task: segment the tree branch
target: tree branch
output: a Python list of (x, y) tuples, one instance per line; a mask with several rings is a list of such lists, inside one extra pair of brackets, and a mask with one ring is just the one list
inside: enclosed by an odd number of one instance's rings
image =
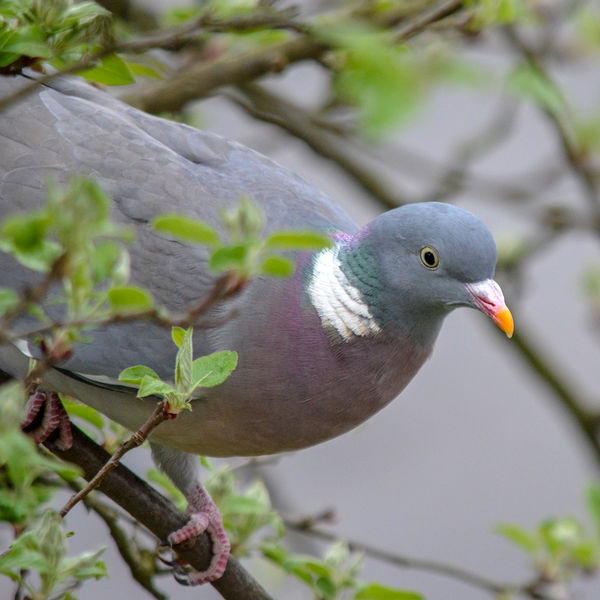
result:
[(282, 71), (289, 65), (303, 60), (317, 59), (329, 48), (325, 43), (302, 36), (283, 41), (264, 48), (258, 48), (236, 56), (225, 56), (210, 62), (202, 62), (194, 63), (174, 74), (171, 78), (153, 85), (149, 85), (121, 96), (122, 100), (138, 108), (151, 113), (180, 110), (187, 102), (205, 97), (221, 86), (241, 84), (255, 79), (263, 75)]
[[(512, 597), (516, 595), (524, 596), (537, 600), (558, 600), (553, 596), (545, 594), (541, 589), (540, 583), (537, 578), (533, 582), (525, 584), (510, 584), (500, 583), (458, 566), (431, 560), (410, 557), (392, 552), (355, 540), (342, 537), (351, 551), (364, 553), (372, 558), (386, 562), (397, 567), (413, 569), (448, 577), (485, 591), (497, 597)], [(284, 519), (284, 523), (288, 528), (312, 537), (329, 542), (340, 540), (340, 535), (315, 527), (316, 522), (330, 519), (332, 512), (328, 510), (317, 516), (295, 520)]]
[(72, 496), (61, 510), (59, 514), (63, 517), (80, 501), (84, 498), (94, 489), (99, 486), (102, 480), (109, 472), (117, 467), (121, 458), (128, 452), (134, 448), (142, 445), (147, 438), (150, 432), (163, 422), (173, 417), (167, 411), (167, 402), (162, 399), (157, 405), (151, 416), (147, 419), (145, 423), (125, 441), (102, 467), (89, 481), (87, 485)]
[(382, 181), (381, 175), (368, 166), (350, 140), (316, 125), (310, 114), (297, 105), (257, 84), (246, 84), (239, 86), (247, 101), (228, 93), (227, 98), (239, 106), (254, 118), (276, 125), (307, 144), (316, 153), (331, 160), (344, 170), (349, 177), (376, 200), (385, 209), (395, 208), (410, 201), (395, 189), (393, 190)]
[(524, 332), (527, 328), (520, 324), (515, 332), (509, 346), (519, 353), (539, 379), (549, 387), (562, 410), (570, 417), (585, 440), (598, 469), (600, 470), (600, 440), (598, 434), (599, 422), (597, 416), (585, 407), (585, 403), (575, 395), (571, 387), (560, 375), (557, 367), (532, 340), (530, 335)]
[[(293, 25), (288, 21), (286, 28), (293, 29), (301, 35), (291, 39), (262, 48), (255, 49), (236, 56), (226, 56), (209, 63), (195, 63), (185, 67), (168, 80), (156, 84), (148, 85), (131, 93), (124, 94), (121, 99), (130, 104), (148, 112), (155, 113), (180, 110), (187, 102), (205, 97), (217, 88), (228, 85), (240, 85), (254, 80), (268, 73), (280, 72), (291, 64), (304, 60), (318, 60), (333, 47), (314, 35), (309, 25)], [(419, 11), (407, 18), (395, 38), (399, 43), (416, 35), (433, 23), (461, 9), (464, 5), (464, 0), (447, 0), (433, 6), (428, 1), (419, 7)], [(361, 5), (345, 15), (361, 19), (369, 16)], [(385, 20), (379, 23), (376, 17), (368, 24), (386, 26)], [(334, 23), (335, 15), (331, 12), (327, 17)], [(406, 9), (402, 7), (398, 10), (403, 17), (406, 13)]]
[[(153, 577), (156, 573), (156, 560), (150, 561), (144, 560), (143, 553), (151, 553), (146, 549), (139, 549), (129, 534), (119, 525), (119, 513), (99, 500), (97, 496), (90, 494), (83, 499), (85, 506), (96, 514), (106, 525), (113, 540), (122, 558), (128, 566), (132, 576), (139, 584), (158, 600), (168, 600), (168, 596), (156, 588), (153, 581)], [(73, 482), (66, 482), (75, 492), (79, 491), (78, 486)]]
[[(176, 509), (168, 500), (121, 464), (107, 474), (97, 487), (157, 536), (159, 540), (166, 539), (170, 533), (180, 528), (187, 523), (188, 517)], [(110, 458), (109, 454), (84, 434), (76, 427), (72, 425), (73, 435), (73, 446), (68, 450), (61, 450), (51, 441), (45, 443), (46, 447), (60, 458), (77, 465), (83, 470), (85, 479), (90, 480)], [(272, 600), (269, 595), (240, 564), (234, 557), (230, 556), (223, 577), (212, 584), (226, 600)], [(211, 541), (207, 533), (195, 539), (191, 548), (186, 543), (176, 547), (177, 554), (198, 570), (205, 570), (212, 556)]]
[[(592, 211), (595, 222), (600, 224), (600, 197), (598, 187), (598, 179), (594, 171), (587, 162), (587, 158), (577, 146), (564, 120), (552, 110), (540, 105), (541, 112), (545, 115), (556, 134), (566, 162), (579, 183)], [(506, 26), (503, 31), (512, 48), (519, 52), (529, 65), (534, 69), (554, 87), (559, 88), (544, 67), (538, 54), (523, 41), (514, 27)]]

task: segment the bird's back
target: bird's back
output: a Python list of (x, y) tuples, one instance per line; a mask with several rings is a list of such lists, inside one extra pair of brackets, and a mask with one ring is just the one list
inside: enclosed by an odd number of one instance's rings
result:
[[(154, 117), (128, 106), (81, 80), (69, 79), (51, 82), (50, 87), (42, 86), (0, 114), (0, 222), (14, 211), (33, 211), (43, 203), (48, 177), (65, 184), (76, 173), (91, 174), (113, 198), (113, 221), (135, 228), (137, 240), (130, 246), (132, 281), (150, 290), (158, 302), (174, 310), (181, 310), (205, 296), (214, 283), (214, 275), (206, 266), (207, 249), (167, 239), (152, 230), (150, 223), (157, 214), (177, 212), (204, 220), (223, 233), (221, 211), (236, 204), (242, 196), (247, 196), (262, 209), (266, 218), (266, 231), (285, 228), (354, 231), (356, 226), (340, 207), (329, 200), (317, 189), (271, 160), (235, 142), (177, 123)], [(132, 361), (151, 365), (164, 376), (171, 372), (174, 352), (166, 330), (144, 323), (128, 325), (128, 332), (112, 327), (93, 333), (94, 343), (78, 347), (68, 367), (91, 374), (115, 375)], [(0, 257), (0, 287), (21, 287), (34, 275), (3, 253)], [(0, 78), (0, 98), (31, 82), (22, 77)], [(199, 352), (211, 351), (208, 343)], [(198, 335), (200, 343), (210, 338)]]

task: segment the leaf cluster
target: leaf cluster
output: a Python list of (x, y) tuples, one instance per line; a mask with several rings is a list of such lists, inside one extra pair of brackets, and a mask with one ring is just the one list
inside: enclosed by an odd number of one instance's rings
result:
[(258, 207), (247, 197), (241, 197), (237, 206), (232, 209), (223, 211), (222, 218), (227, 230), (229, 239), (223, 240), (219, 233), (205, 222), (180, 215), (171, 214), (159, 216), (154, 222), (154, 227), (163, 234), (188, 242), (208, 245), (212, 251), (209, 261), (210, 268), (217, 273), (234, 272), (242, 282), (257, 276), (288, 277), (293, 272), (294, 266), (292, 259), (277, 253), (283, 251), (314, 251), (329, 247), (332, 242), (325, 236), (316, 232), (287, 230), (274, 232), (264, 237), (264, 216)]
[(339, 541), (332, 544), (325, 552), (321, 558), (290, 552), (281, 545), (265, 544), (261, 548), (264, 557), (275, 564), (289, 574), (301, 580), (312, 592), (317, 600), (340, 600), (351, 597), (357, 600), (423, 600), (423, 596), (415, 592), (391, 587), (374, 582), (367, 583), (360, 581), (359, 576), (362, 565), (363, 555), (351, 555), (347, 544), (343, 541)]
[(40, 61), (45, 61), (57, 68), (62, 68), (67, 64), (77, 61), (84, 55), (110, 41), (111, 14), (94, 2), (76, 2), (72, 0), (1, 0), (0, 5), (0, 72), (18, 72), (22, 66), (39, 65)]
[(141, 398), (155, 395), (165, 398), (169, 405), (168, 411), (172, 414), (177, 414), (184, 409), (191, 409), (190, 401), (198, 388), (214, 387), (224, 382), (237, 365), (237, 352), (223, 351), (193, 359), (193, 327), (186, 330), (175, 326), (172, 330), (172, 339), (179, 349), (176, 358), (174, 378), (174, 386), (161, 380), (157, 373), (147, 366), (139, 365), (127, 368), (120, 373), (119, 380), (138, 388), (137, 396)]
[(86, 177), (74, 177), (64, 191), (49, 182), (47, 201), (43, 207), (33, 212), (13, 215), (4, 221), (0, 227), (0, 250), (10, 253), (26, 267), (44, 274), (42, 288), (50, 290), (51, 298), (43, 308), (36, 297), (30, 302), (19, 298), (14, 290), (0, 289), (0, 313), (7, 323), (25, 309), (34, 315), (39, 322), (50, 327), (57, 318), (65, 323), (53, 340), (60, 339), (67, 344), (79, 338), (80, 330), (85, 328), (86, 323), (107, 318), (116, 307), (111, 301), (111, 295), (116, 294), (129, 275), (129, 260), (122, 243), (133, 239), (132, 231), (112, 224), (110, 200), (98, 184)]
[[(68, 557), (67, 552), (67, 534), (62, 527), (62, 519), (52, 511), (46, 511), (37, 526), (20, 535), (11, 545), (8, 551), (0, 555), (0, 573), (6, 575), (24, 587), (31, 598), (42, 599), (54, 597), (66, 600), (74, 598), (70, 591), (84, 581), (92, 578), (97, 579), (106, 576), (106, 566), (99, 558), (105, 548), (90, 552), (85, 552), (75, 557)], [(39, 575), (39, 583), (34, 583), (23, 575), (33, 570)]]
[(600, 563), (600, 486), (593, 484), (588, 487), (586, 494), (588, 511), (596, 529), (590, 534), (580, 520), (573, 517), (546, 519), (531, 531), (516, 525), (505, 523), (497, 526), (496, 531), (526, 553), (530, 557), (533, 566), (542, 581), (571, 581), (578, 573), (595, 571)]

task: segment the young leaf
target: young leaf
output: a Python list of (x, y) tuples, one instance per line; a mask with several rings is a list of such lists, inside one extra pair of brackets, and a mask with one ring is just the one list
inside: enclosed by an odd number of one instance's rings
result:
[(172, 332), (172, 338), (177, 347), (180, 348), (183, 342), (186, 330), (181, 327), (175, 326), (172, 329), (171, 334)]
[(141, 288), (130, 286), (124, 287), (114, 287), (109, 290), (107, 296), (112, 308), (118, 312), (131, 312), (147, 310), (151, 308), (153, 304), (152, 296), (146, 291)]
[(98, 66), (85, 70), (78, 74), (89, 80), (106, 85), (127, 85), (135, 82), (133, 75), (126, 62), (116, 54), (111, 54), (102, 58)]
[(157, 469), (153, 468), (146, 471), (146, 478), (163, 488), (169, 495), (179, 510), (183, 511), (186, 507), (187, 501), (183, 493), (175, 486), (167, 475)]
[(18, 301), (18, 297), (14, 290), (7, 288), (0, 288), (0, 316), (9, 310), (15, 307)]
[(168, 384), (160, 380), (150, 376), (145, 376), (141, 380), (137, 395), (137, 397), (141, 398), (153, 395), (166, 396), (175, 392), (175, 390)]
[(282, 231), (271, 234), (265, 241), (265, 248), (269, 249), (286, 250), (316, 250), (331, 247), (332, 243), (330, 239), (324, 235), (315, 232), (307, 231)]
[(413, 591), (401, 590), (385, 586), (378, 583), (368, 583), (362, 587), (354, 596), (355, 600), (424, 600), (423, 596)]
[(280, 256), (270, 256), (265, 258), (261, 265), (260, 273), (272, 277), (279, 277), (283, 278), (288, 277), (294, 272), (294, 265), (293, 261), (286, 257)]
[(225, 381), (237, 365), (237, 353), (230, 351), (220, 351), (194, 360), (192, 364), (192, 390), (198, 387), (212, 387), (220, 384)]
[(497, 526), (496, 525), (495, 532), (501, 535), (526, 552), (531, 555), (537, 554), (540, 550), (540, 545), (537, 536), (518, 526), (511, 524), (504, 523)]
[(269, 511), (269, 507), (265, 507), (263, 503), (253, 498), (236, 494), (233, 494), (226, 497), (220, 506), (221, 512), (225, 515), (229, 515), (233, 514), (238, 515), (263, 515), (264, 513)]
[(148, 377), (159, 380), (159, 376), (149, 367), (142, 365), (135, 366), (124, 369), (119, 375), (119, 380), (125, 382), (140, 386), (143, 377)]
[(190, 326), (185, 332), (182, 338), (176, 358), (175, 373), (175, 382), (179, 391), (193, 389), (193, 330)]
[(508, 75), (507, 84), (510, 90), (518, 94), (533, 101), (541, 107), (555, 114), (562, 115), (568, 108), (568, 104), (560, 89), (552, 82), (544, 72), (534, 66), (526, 65), (521, 65), (515, 69)]
[(97, 429), (102, 430), (104, 425), (104, 418), (100, 413), (91, 407), (81, 403), (70, 400), (66, 397), (62, 397), (61, 400), (64, 407), (70, 417), (78, 417), (95, 426)]
[(169, 235), (181, 240), (215, 247), (220, 244), (220, 239), (218, 234), (214, 229), (204, 222), (181, 215), (171, 214), (166, 214), (158, 217), (154, 220), (153, 225), (156, 230), (164, 234)]
[(243, 268), (247, 252), (246, 247), (239, 245), (237, 246), (229, 246), (218, 249), (212, 254), (209, 260), (209, 265), (212, 270), (216, 272)]
[(127, 64), (129, 68), (134, 75), (139, 76), (148, 77), (154, 79), (161, 79), (159, 72), (150, 66), (145, 64), (134, 62), (128, 59)]
[(593, 483), (587, 489), (585, 494), (587, 507), (596, 527), (597, 536), (600, 538), (600, 485)]

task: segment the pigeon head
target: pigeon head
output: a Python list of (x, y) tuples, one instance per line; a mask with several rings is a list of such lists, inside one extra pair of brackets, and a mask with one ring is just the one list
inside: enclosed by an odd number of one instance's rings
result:
[[(483, 222), (469, 212), (448, 204), (430, 202), (407, 205), (384, 213), (352, 237), (342, 240), (335, 252), (334, 264), (340, 269), (331, 280), (345, 292), (333, 292), (338, 301), (330, 303), (329, 319), (324, 319), (322, 310), (317, 309), (326, 328), (333, 326), (344, 339), (352, 335), (372, 335), (382, 331), (408, 336), (418, 343), (432, 344), (444, 318), (454, 307), (463, 306), (477, 308), (489, 316), (510, 337), (513, 331), (513, 322), (499, 286), (493, 279), (497, 256), (496, 248), (492, 235)], [(348, 330), (338, 326), (341, 318)], [(319, 265), (323, 271), (325, 262), (322, 257)], [(332, 312), (336, 313), (338, 321), (331, 317)]]

